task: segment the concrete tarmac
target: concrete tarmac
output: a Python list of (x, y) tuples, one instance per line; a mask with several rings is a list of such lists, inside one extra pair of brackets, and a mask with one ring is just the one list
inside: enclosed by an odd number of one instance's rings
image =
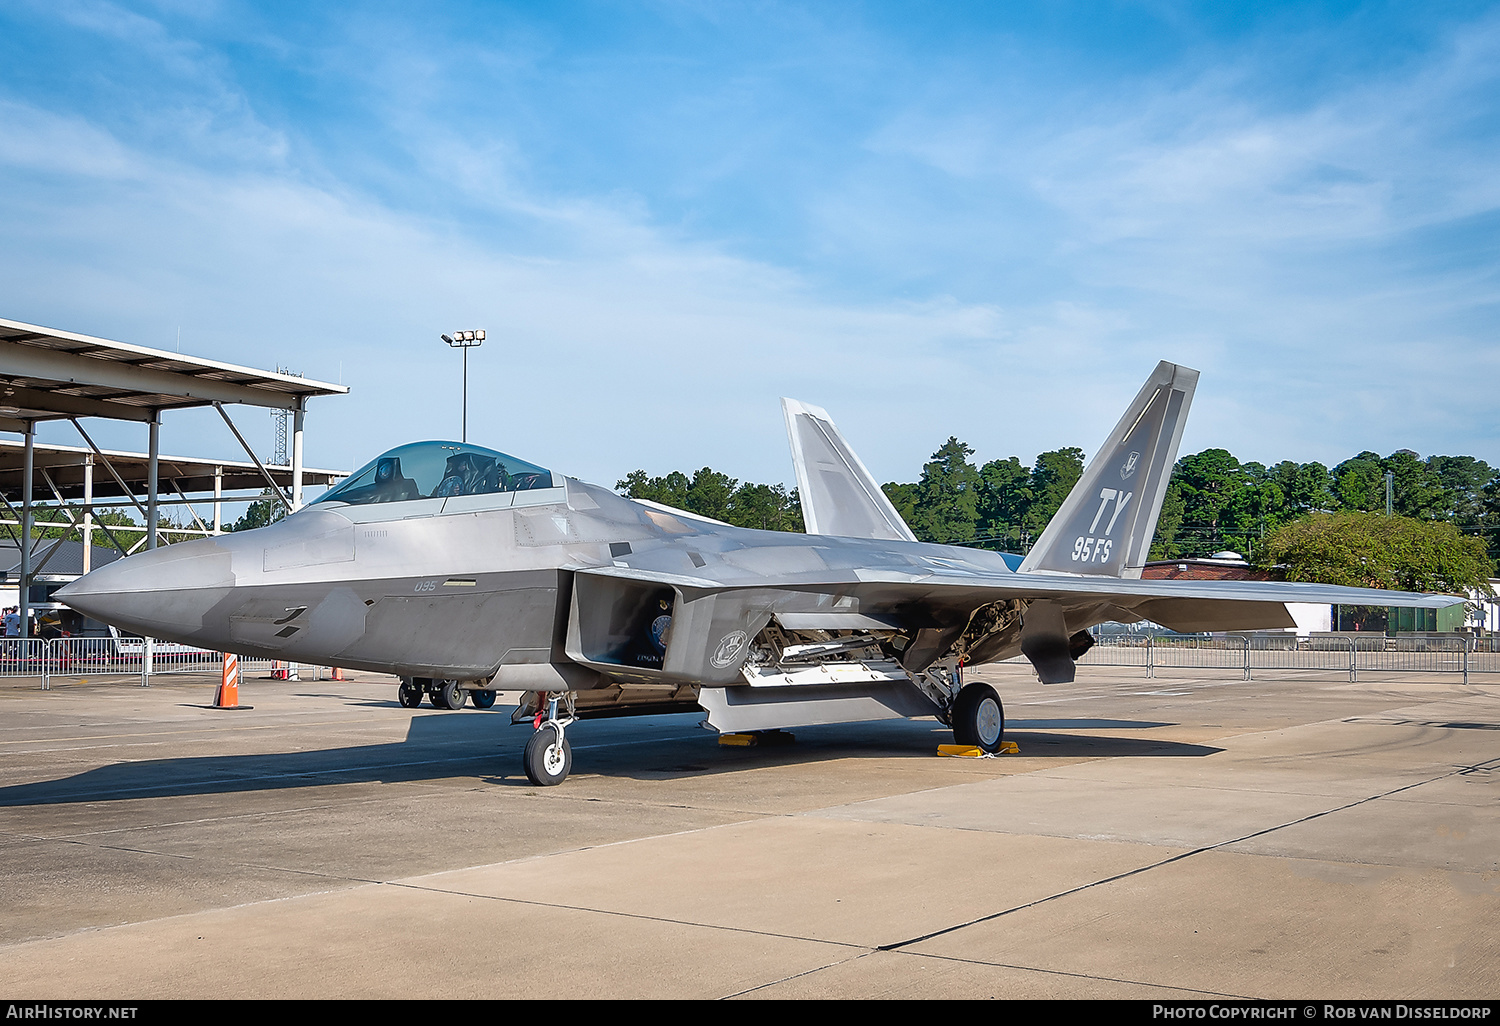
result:
[(1221, 676), (1156, 677), (1083, 666), (1078, 684), (1044, 687), (1019, 667), (981, 670), (1002, 694), (1019, 754), (980, 760), (936, 757), (951, 736), (933, 720), (800, 728), (791, 747), (725, 748), (690, 715), (581, 722), (570, 729), (574, 775), (555, 789), (530, 786), (519, 767), (529, 728), (509, 725), (510, 707), (452, 712), (399, 707), (392, 678), (357, 674), (346, 682), (245, 681), (239, 711), (210, 710), (214, 681), (186, 678), (34, 688), (0, 681), (0, 998), (571, 998), (1500, 998), (1500, 686), (1418, 675), (1352, 683), (1291, 673), (1249, 682)]

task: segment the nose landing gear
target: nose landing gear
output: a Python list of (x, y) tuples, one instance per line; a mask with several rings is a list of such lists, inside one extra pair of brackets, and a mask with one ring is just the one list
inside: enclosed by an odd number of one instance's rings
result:
[[(565, 692), (560, 695), (555, 693), (546, 695), (546, 719), (542, 720), (542, 713), (537, 713), (536, 730), (527, 743), (523, 755), (523, 768), (530, 782), (539, 786), (554, 786), (565, 780), (571, 769), (571, 749), (564, 733), (565, 727), (576, 721), (573, 692)], [(567, 711), (563, 717), (558, 716), (559, 699), (566, 703)]]

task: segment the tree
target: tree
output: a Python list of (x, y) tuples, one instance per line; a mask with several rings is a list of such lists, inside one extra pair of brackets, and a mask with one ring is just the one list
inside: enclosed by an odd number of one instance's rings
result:
[(616, 491), (631, 498), (649, 500), (680, 509), (687, 509), (687, 492), (689, 480), (685, 474), (675, 471), (660, 477), (648, 478), (643, 470), (635, 470), (616, 483)]
[(980, 495), (978, 505), (980, 537), (995, 542), (1000, 549), (1021, 552), (1028, 537), (1024, 521), (1033, 499), (1031, 484), (1031, 469), (1022, 465), (1017, 457), (1013, 456), (1008, 459), (991, 461), (980, 468)]
[(783, 484), (771, 485), (747, 483), (740, 486), (731, 498), (728, 521), (738, 526), (766, 530), (801, 532), (805, 530), (797, 489), (788, 491)]
[(728, 522), (732, 499), (739, 485), (739, 481), (705, 466), (696, 472), (687, 488), (685, 509), (700, 515)]
[(991, 461), (978, 468), (969, 460), (975, 450), (952, 436), (924, 466), (921, 479), (915, 483), (886, 483), (882, 489), (919, 540), (1024, 551), (1046, 526), (1082, 473), (1084, 452), (1074, 446), (1040, 454), (1033, 467), (1023, 466), (1017, 457)]
[(1495, 573), (1495, 563), (1488, 557), (1483, 540), (1462, 534), (1452, 524), (1348, 510), (1329, 514), (1314, 514), (1280, 528), (1267, 541), (1261, 564), (1281, 570), (1287, 580), (1388, 589), (1458, 593), (1473, 588), (1491, 595), (1488, 579)]
[(922, 475), (915, 489), (915, 520), (909, 522), (914, 534), (921, 540), (939, 543), (960, 544), (973, 540), (977, 534), (979, 516), (980, 474), (968, 458), (975, 451), (955, 437), (951, 438), (933, 454), (931, 461), (924, 465)]
[(1169, 484), (1164, 497), (1162, 509), (1158, 518), (1154, 540), (1148, 555), (1149, 560), (1162, 560), (1183, 557), (1183, 548), (1178, 542), (1179, 530), (1184, 519), (1185, 509), (1181, 483), (1174, 478)]
[(1341, 508), (1351, 510), (1374, 511), (1384, 509), (1384, 473), (1379, 456), (1375, 452), (1365, 451), (1358, 455), (1335, 466), (1332, 471), (1333, 489)]
[(1331, 511), (1337, 507), (1337, 501), (1332, 490), (1332, 478), (1328, 470), (1320, 463), (1297, 464), (1291, 461), (1284, 461), (1269, 469), (1267, 475), (1280, 489), (1284, 498), (1283, 515), (1295, 518), (1310, 512)]
[(1180, 487), (1184, 508), (1179, 534), (1188, 536), (1182, 543), (1188, 555), (1208, 555), (1227, 544), (1226, 534), (1237, 533), (1246, 503), (1242, 501), (1236, 510), (1235, 498), (1250, 481), (1237, 459), (1226, 450), (1214, 448), (1180, 458), (1174, 469), (1173, 479)]
[(682, 472), (674, 471), (659, 477), (648, 477), (643, 470), (636, 470), (617, 482), (615, 490), (631, 498), (652, 501), (739, 526), (765, 530), (802, 531), (804, 527), (799, 498), (795, 489), (789, 491), (783, 484), (769, 485), (747, 482), (743, 484), (723, 473), (704, 466), (690, 478)]
[(882, 485), (882, 490), (904, 522), (910, 526), (916, 522), (917, 514), (918, 495), (917, 484), (889, 482)]
[(1038, 538), (1083, 473), (1085, 452), (1077, 447), (1069, 447), (1039, 454), (1031, 473), (1029, 486), (1031, 501), (1023, 517), (1024, 526), (1032, 538)]
[(287, 514), (285, 506), (273, 497), (268, 488), (261, 491), (262, 498), (250, 504), (242, 516), (224, 530), (228, 532), (240, 532), (266, 526), (284, 519)]

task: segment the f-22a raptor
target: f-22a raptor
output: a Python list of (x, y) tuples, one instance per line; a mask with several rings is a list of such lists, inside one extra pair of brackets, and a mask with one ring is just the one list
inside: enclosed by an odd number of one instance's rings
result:
[(402, 704), (493, 705), (497, 689), (526, 692), (512, 720), (535, 726), (522, 760), (529, 779), (544, 786), (562, 782), (572, 767), (566, 727), (584, 717), (703, 710), (707, 726), (727, 733), (898, 717), (933, 716), (951, 727), (957, 743), (997, 752), (1004, 739), (1004, 705), (991, 685), (964, 681), (963, 668), (1023, 654), (1044, 683), (1071, 682), (1095, 624), (1147, 620), (1184, 632), (1292, 627), (1287, 601), (1438, 608), (1461, 598), (1305, 584), (1140, 579), (1199, 373), (1164, 361), (1157, 366), (1036, 543), (1025, 557), (918, 541), (823, 409), (782, 400), (808, 534), (744, 529), (615, 493), (475, 445), (436, 441), (408, 444), (385, 453), (307, 507), (264, 529), (171, 545), (97, 569), (57, 594), (89, 616), (154, 637), (247, 655), (390, 673), (399, 677)]

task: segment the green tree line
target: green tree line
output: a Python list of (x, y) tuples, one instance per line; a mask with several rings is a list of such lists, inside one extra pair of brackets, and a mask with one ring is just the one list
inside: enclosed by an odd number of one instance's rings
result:
[(805, 530), (797, 489), (788, 490), (783, 484), (770, 485), (739, 481), (705, 466), (689, 477), (679, 470), (657, 477), (648, 476), (642, 469), (634, 471), (616, 483), (616, 491), (631, 498), (652, 501), (738, 526), (757, 529), (799, 532)]
[[(1316, 462), (1242, 463), (1225, 449), (1214, 448), (1180, 458), (1173, 470), (1150, 554), (1151, 559), (1196, 558), (1229, 548), (1264, 567), (1277, 567), (1287, 579), (1423, 590), (1483, 587), (1500, 555), (1500, 472), (1474, 457), (1435, 455), (1424, 459), (1406, 449), (1383, 457), (1367, 450), (1330, 468)], [(1074, 446), (1041, 453), (1027, 466), (1016, 456), (976, 464), (974, 448), (952, 436), (932, 456), (915, 482), (884, 484), (883, 491), (920, 540), (1024, 553), (1029, 550), (1082, 474), (1086, 453)], [(743, 484), (706, 466), (691, 476), (678, 472), (655, 478), (638, 469), (616, 484), (620, 493), (659, 502), (741, 526), (798, 531), (804, 529), (796, 492), (781, 485)], [(1392, 517), (1386, 518), (1386, 473), (1392, 474)]]

